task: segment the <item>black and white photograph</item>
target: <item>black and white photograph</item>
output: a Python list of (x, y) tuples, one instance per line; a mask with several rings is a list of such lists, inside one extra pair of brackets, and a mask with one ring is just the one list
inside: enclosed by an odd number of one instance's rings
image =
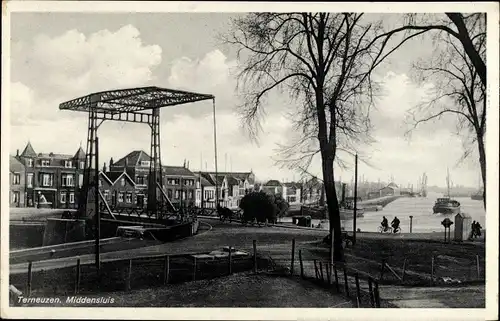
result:
[(340, 319), (383, 320), (496, 320), (498, 313), (498, 267), (499, 3), (397, 3), (201, 2), (11, 1), (2, 3), (2, 122), (1, 309), (3, 318), (63, 318), (323, 320)]

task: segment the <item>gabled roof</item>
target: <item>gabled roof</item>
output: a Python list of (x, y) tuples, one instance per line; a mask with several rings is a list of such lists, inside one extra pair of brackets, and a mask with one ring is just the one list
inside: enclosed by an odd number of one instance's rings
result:
[(79, 148), (76, 153), (73, 157), (75, 159), (85, 159), (86, 157), (86, 155), (82, 148), (83, 147), (79, 147)]
[(145, 152), (142, 150), (136, 150), (131, 152), (122, 158), (115, 162), (114, 162), (112, 166), (125, 166), (127, 161), (128, 161), (128, 166), (132, 166), (133, 167), (139, 165), (141, 161), (151, 161), (151, 157)]
[(394, 183), (390, 183), (389, 185), (388, 183), (388, 187), (394, 188), (398, 188), (398, 185)]
[(268, 182), (264, 184), (265, 187), (278, 186), (282, 186), (282, 184), (277, 180), (269, 180)]
[(201, 173), (201, 177), (208, 181), (211, 186), (215, 186), (215, 178), (211, 175), (209, 174), (211, 173), (203, 172)]
[(45, 153), (40, 153), (36, 156), (39, 158), (57, 160), (70, 160), (74, 157), (71, 155), (67, 154), (63, 154)]
[(206, 187), (211, 186), (215, 186), (215, 184), (207, 179), (202, 175), (198, 173), (199, 174), (195, 174), (196, 178), (200, 180), (201, 185)]
[(124, 176), (126, 178), (135, 186), (136, 185), (133, 179), (125, 172), (111, 172), (103, 173), (101, 170), (102, 175), (113, 185)]
[[(218, 172), (217, 174), (221, 176), (231, 176), (235, 178), (240, 180), (244, 180), (248, 179), (250, 181), (250, 175), (254, 174), (252, 173), (254, 172)], [(207, 172), (210, 174), (215, 176), (216, 173), (214, 172)], [(249, 182), (252, 183), (254, 183), (253, 182)]]
[(228, 185), (230, 186), (239, 185), (239, 182), (240, 180), (232, 176), (228, 176), (230, 175), (226, 176), (227, 182)]
[(21, 154), (21, 156), (26, 157), (36, 157), (37, 155), (32, 146), (29, 140), (25, 148)]
[(196, 175), (188, 169), (184, 167), (180, 166), (162, 166), (164, 174), (170, 176), (186, 176), (193, 177)]
[(19, 172), (25, 169), (25, 168), (24, 164), (20, 162), (18, 158), (14, 156), (10, 156), (9, 165), (10, 172)]

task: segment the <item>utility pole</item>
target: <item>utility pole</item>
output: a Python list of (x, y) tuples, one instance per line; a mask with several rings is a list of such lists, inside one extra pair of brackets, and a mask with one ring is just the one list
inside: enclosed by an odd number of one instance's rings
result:
[(95, 215), (96, 219), (95, 225), (96, 232), (95, 249), (95, 260), (97, 271), (100, 276), (100, 223), (101, 219), (100, 217), (99, 198), (99, 163), (98, 159), (99, 151), (98, 136), (95, 139), (95, 149), (96, 147), (95, 154), (95, 209), (96, 211)]
[(357, 212), (357, 191), (358, 171), (358, 156), (356, 153), (355, 158), (355, 170), (354, 189), (354, 200), (353, 219), (353, 246), (356, 242), (356, 232)]

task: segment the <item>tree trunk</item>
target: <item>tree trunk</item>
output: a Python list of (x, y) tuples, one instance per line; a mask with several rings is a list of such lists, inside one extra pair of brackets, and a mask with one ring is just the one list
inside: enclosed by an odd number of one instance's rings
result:
[(478, 144), (479, 158), (481, 173), (483, 184), (483, 205), (486, 210), (486, 158), (485, 151), (484, 138), (482, 134), (478, 134), (477, 137)]
[(333, 168), (333, 155), (324, 155), (329, 157), (323, 157), (322, 162), (323, 174), (325, 191), (330, 225), (330, 235), (332, 239), (333, 247), (330, 248), (330, 257), (333, 258), (333, 261), (340, 262), (344, 261), (341, 233), (341, 227), (339, 207), (337, 196), (335, 190)]

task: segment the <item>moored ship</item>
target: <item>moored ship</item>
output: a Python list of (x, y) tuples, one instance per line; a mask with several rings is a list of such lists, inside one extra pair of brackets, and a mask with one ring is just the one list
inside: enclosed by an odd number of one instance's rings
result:
[(433, 207), (433, 213), (436, 214), (456, 214), (460, 213), (460, 202), (459, 202), (455, 200), (450, 197), (450, 182), (449, 169), (447, 172), (447, 188), (448, 192), (446, 197), (438, 198), (435, 203)]

